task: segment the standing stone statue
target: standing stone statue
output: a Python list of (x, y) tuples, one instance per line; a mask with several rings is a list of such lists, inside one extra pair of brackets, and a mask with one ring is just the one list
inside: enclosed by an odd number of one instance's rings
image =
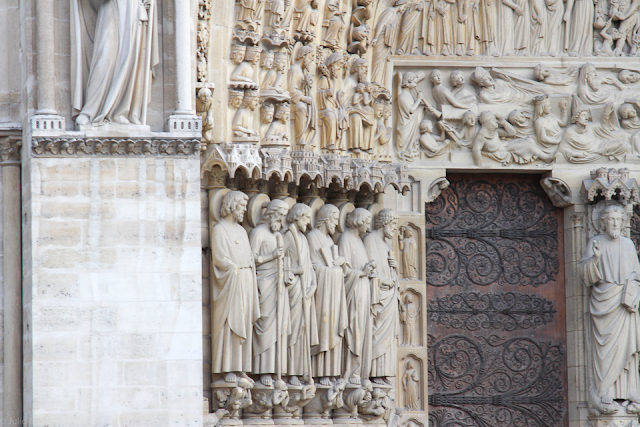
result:
[(344, 343), (345, 331), (348, 326), (348, 317), (343, 270), (345, 262), (344, 257), (338, 256), (338, 249), (331, 237), (335, 233), (339, 218), (339, 209), (330, 203), (319, 208), (316, 219), (316, 227), (307, 234), (311, 259), (316, 276), (317, 288), (315, 300), (319, 342), (317, 346), (312, 348), (312, 356), (313, 376), (319, 378), (320, 384), (327, 386), (331, 385), (330, 377), (339, 377), (343, 374), (344, 362)]
[(220, 213), (221, 220), (211, 230), (211, 241), (217, 243), (212, 246), (212, 331), (212, 373), (226, 373), (225, 381), (236, 383), (236, 372), (246, 377), (246, 372), (252, 372), (252, 336), (253, 324), (260, 316), (256, 280), (255, 267), (247, 234), (244, 228), (238, 224), (242, 222), (246, 210), (248, 197), (244, 193), (237, 191), (232, 191), (224, 196)]
[(343, 92), (337, 89), (341, 70), (344, 65), (344, 58), (341, 53), (335, 52), (326, 59), (324, 64), (318, 67), (321, 76), (318, 80), (318, 87), (317, 91), (318, 103), (318, 123), (320, 126), (320, 134), (321, 148), (333, 151), (338, 148), (338, 143), (341, 139), (345, 129), (348, 127), (348, 121), (346, 113), (342, 107), (340, 100), (343, 96)]
[(400, 228), (400, 232), (398, 237), (399, 241), (399, 246), (402, 256), (403, 278), (409, 280), (414, 279), (418, 279), (418, 246), (416, 240), (413, 236), (413, 230), (409, 227), (403, 227)]
[(410, 410), (420, 410), (419, 397), (419, 385), (420, 375), (414, 366), (414, 362), (412, 360), (408, 360), (405, 365), (406, 367), (402, 380), (403, 389), (405, 394), (404, 397), (405, 409)]
[(638, 275), (640, 265), (634, 244), (629, 238), (622, 236), (622, 231), (625, 225), (625, 209), (618, 205), (611, 205), (604, 209), (600, 219), (601, 225), (604, 231), (590, 241), (578, 267), (583, 281), (590, 289), (590, 302), (589, 307), (592, 336), (587, 348), (591, 357), (592, 373), (592, 381), (589, 399), (592, 412), (607, 414), (616, 412), (622, 408), (614, 400), (628, 401), (626, 408), (627, 413), (640, 413), (640, 379), (638, 369), (640, 361), (640, 315), (638, 311), (638, 302), (640, 298)]
[(316, 107), (311, 92), (313, 81), (313, 76), (310, 71), (314, 56), (314, 50), (309, 46), (301, 46), (296, 54), (296, 60), (289, 70), (288, 79), (288, 87), (291, 93), (292, 107), (292, 113), (294, 121), (295, 137), (296, 144), (303, 146), (311, 143), (314, 139), (317, 119), (316, 114)]
[(396, 54), (400, 55), (404, 54), (411, 55), (420, 55), (419, 45), (418, 47), (420, 27), (419, 23), (423, 13), (425, 5), (424, 1), (421, 0), (416, 3), (412, 3), (408, 5), (402, 16), (401, 25), (398, 40), (398, 47), (396, 50)]
[(372, 294), (376, 295), (375, 299), (373, 334), (371, 376), (376, 384), (391, 384), (389, 377), (395, 377), (397, 366), (397, 339), (399, 326), (398, 309), (398, 285), (397, 264), (392, 247), (387, 243), (388, 239), (392, 243), (397, 226), (398, 215), (390, 209), (381, 209), (376, 218), (374, 230), (363, 239), (370, 259), (376, 264), (379, 288), (372, 290)]
[(344, 377), (349, 379), (352, 384), (360, 384), (362, 379), (367, 379), (371, 371), (373, 321), (371, 313), (372, 305), (372, 284), (370, 280), (375, 277), (376, 269), (376, 263), (369, 258), (362, 237), (370, 231), (371, 221), (371, 214), (367, 209), (357, 208), (347, 216), (347, 229), (341, 234), (338, 243), (340, 253), (345, 259), (350, 267), (347, 271), (345, 282), (346, 295), (349, 317), (349, 325), (347, 329), (346, 338), (347, 345), (345, 371)]
[(378, 19), (371, 44), (373, 47), (372, 74), (371, 81), (376, 82), (384, 86), (387, 84), (387, 64), (396, 46), (399, 30), (399, 26), (402, 13), (407, 0), (394, 0), (391, 6), (384, 10)]
[(148, 6), (156, 2), (135, 0), (114, 0), (110, 1), (72, 0), (71, 27), (71, 93), (73, 110), (77, 125), (98, 124), (109, 122), (124, 124), (140, 124), (146, 119), (143, 115), (143, 106), (150, 101), (150, 90), (152, 78), (152, 68), (159, 63), (156, 10)]
[(295, 386), (300, 385), (299, 376), (305, 377), (305, 382), (310, 383), (312, 375), (310, 347), (318, 345), (318, 333), (314, 297), (317, 287), (316, 278), (310, 256), (310, 249), (306, 238), (304, 234), (311, 223), (312, 209), (307, 204), (297, 203), (292, 207), (287, 216), (288, 229), (284, 235), (285, 259), (285, 273), (290, 272), (285, 279), (289, 297), (291, 324), (291, 332), (288, 338), (288, 361), (287, 366), (290, 383)]
[(420, 306), (415, 303), (413, 294), (409, 292), (406, 292), (403, 299), (404, 303), (400, 304), (400, 312), (399, 314), (400, 322), (403, 326), (403, 338), (402, 345), (409, 346), (417, 346), (420, 342), (419, 332)]
[(261, 317), (254, 323), (253, 348), (253, 373), (261, 375), (260, 382), (267, 387), (272, 385), (273, 379), (272, 374), (287, 373), (286, 357), (287, 347), (287, 337), (291, 331), (290, 326), (289, 300), (284, 284), (284, 252), (283, 239), (280, 233), (286, 215), (288, 211), (288, 204), (282, 200), (276, 199), (270, 202), (258, 226), (251, 230), (249, 237), (252, 253), (256, 264), (257, 282), (257, 287)]

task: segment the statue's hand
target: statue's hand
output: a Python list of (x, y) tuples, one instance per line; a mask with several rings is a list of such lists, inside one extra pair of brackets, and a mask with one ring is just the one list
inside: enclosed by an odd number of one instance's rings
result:
[(601, 250), (598, 241), (594, 240), (592, 248), (593, 252), (595, 258), (600, 258), (601, 254)]
[(284, 256), (284, 252), (283, 248), (279, 247), (272, 252), (272, 255), (273, 259), (282, 259)]

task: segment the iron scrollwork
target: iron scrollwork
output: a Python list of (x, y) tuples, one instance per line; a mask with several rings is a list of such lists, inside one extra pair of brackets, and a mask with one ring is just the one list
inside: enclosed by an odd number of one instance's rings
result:
[(429, 415), (429, 424), (433, 427), (547, 427), (560, 425), (565, 411), (562, 371), (564, 356), (561, 345), (542, 342), (529, 338), (517, 338), (507, 339), (493, 335), (488, 337), (472, 338), (461, 335), (453, 335), (440, 339), (429, 335), (429, 404), (432, 408)]
[(535, 287), (555, 280), (559, 270), (558, 251), (558, 224), (557, 211), (537, 182), (505, 183), (501, 182), (493, 183), (465, 179), (452, 182), (433, 203), (426, 205), (426, 259), (427, 283), (432, 286), (487, 286), (495, 283)]
[(487, 330), (497, 330), (510, 331), (536, 328), (551, 323), (556, 312), (551, 301), (536, 295), (511, 292), (499, 293), (490, 293), (471, 292), (449, 295), (429, 301), (429, 321), (450, 328), (470, 331)]

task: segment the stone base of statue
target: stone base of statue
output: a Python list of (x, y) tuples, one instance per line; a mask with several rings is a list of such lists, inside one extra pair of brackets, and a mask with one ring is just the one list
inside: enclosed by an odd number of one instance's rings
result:
[(640, 427), (640, 424), (638, 414), (629, 414), (620, 410), (619, 413), (607, 415), (589, 416), (587, 424), (583, 427)]
[(76, 130), (85, 134), (89, 137), (99, 137), (107, 135), (111, 137), (130, 137), (133, 135), (137, 136), (150, 137), (155, 136), (149, 125), (123, 124), (107, 122), (103, 122), (99, 124), (94, 124), (92, 123), (81, 125), (76, 124)]

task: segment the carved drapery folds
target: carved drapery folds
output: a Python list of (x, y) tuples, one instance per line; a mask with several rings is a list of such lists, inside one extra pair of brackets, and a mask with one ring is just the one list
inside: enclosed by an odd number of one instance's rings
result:
[[(246, 192), (223, 189), (213, 190), (210, 197), (211, 241), (218, 242), (212, 249), (212, 386), (213, 408), (225, 416), (224, 423), (233, 425), (245, 420), (271, 418), (287, 423), (303, 417), (311, 422), (320, 422), (325, 419), (347, 420), (360, 417), (366, 421), (397, 422), (392, 386), (396, 371), (396, 339), (399, 333), (398, 264), (393, 251), (398, 215), (390, 210), (356, 208), (350, 203), (339, 205), (315, 203), (318, 199), (310, 197), (307, 203), (296, 203), (289, 195), (289, 187), (276, 179), (268, 182), (265, 187), (252, 185), (248, 177), (235, 183)], [(417, 391), (421, 373), (409, 371), (408, 389)], [(250, 191), (255, 187), (271, 194)], [(332, 238), (336, 232), (340, 233), (336, 244)]]

